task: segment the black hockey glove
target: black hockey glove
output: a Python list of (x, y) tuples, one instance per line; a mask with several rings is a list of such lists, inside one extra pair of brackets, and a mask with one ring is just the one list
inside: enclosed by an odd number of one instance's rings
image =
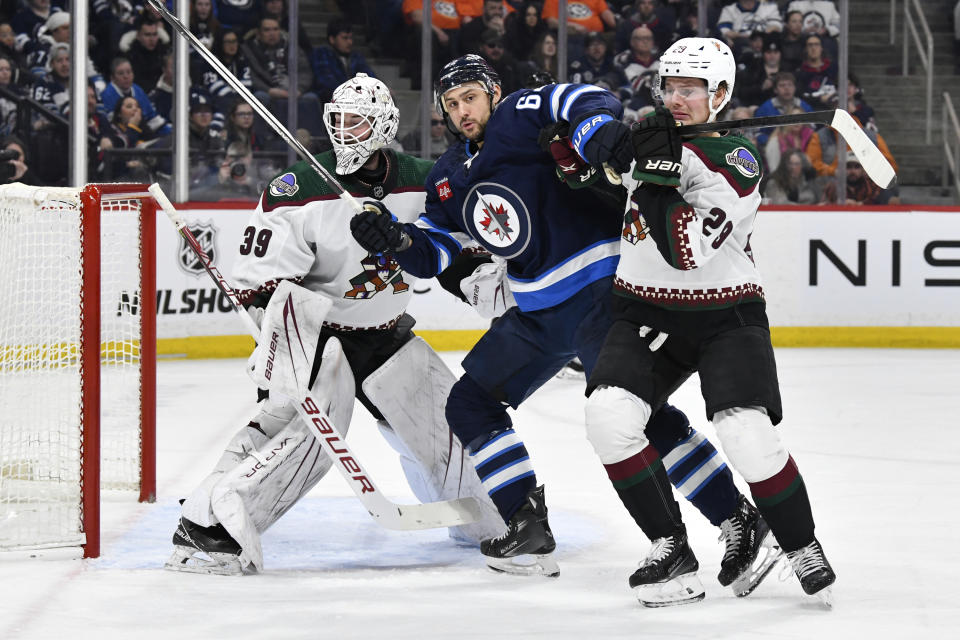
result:
[[(606, 162), (615, 172), (622, 173), (628, 170), (634, 157), (631, 143), (630, 128), (619, 120), (613, 119), (600, 125), (582, 148), (583, 157), (592, 165), (599, 168)], [(571, 127), (571, 132), (576, 136), (590, 119), (590, 115), (579, 122), (578, 127)]]
[(404, 250), (410, 246), (410, 238), (403, 230), (401, 223), (395, 220), (390, 212), (381, 202), (370, 201), (363, 204), (364, 211), (355, 215), (350, 222), (351, 233), (360, 246), (371, 253), (386, 253)]
[(568, 123), (561, 121), (542, 129), (538, 138), (538, 143), (543, 150), (549, 152), (557, 166), (557, 174), (570, 187), (576, 189), (592, 185), (598, 179), (600, 172), (585, 161), (580, 156), (572, 147), (568, 134)]
[(633, 175), (637, 180), (678, 188), (681, 169), (682, 142), (679, 130), (670, 111), (661, 106), (656, 109), (652, 115), (634, 124), (631, 133), (631, 141), (636, 162)]

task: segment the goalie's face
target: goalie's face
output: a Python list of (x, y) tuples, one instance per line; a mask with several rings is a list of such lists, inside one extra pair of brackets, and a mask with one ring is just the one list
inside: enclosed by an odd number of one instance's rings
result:
[[(471, 82), (452, 88), (443, 94), (443, 103), (452, 124), (459, 131), (470, 141), (481, 141), (487, 123), (491, 115), (491, 103), (490, 96), (480, 82)], [(501, 94), (499, 86), (495, 86), (493, 103), (498, 102)]]
[(332, 123), (331, 132), (333, 137), (338, 143), (346, 145), (353, 145), (369, 138), (372, 132), (372, 127), (370, 121), (365, 117), (355, 113), (344, 112), (331, 114)]

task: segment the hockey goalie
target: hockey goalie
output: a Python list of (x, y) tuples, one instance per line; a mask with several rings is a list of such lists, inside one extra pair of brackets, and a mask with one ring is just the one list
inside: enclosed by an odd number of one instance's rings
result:
[[(299, 333), (314, 351), (302, 368), (309, 371), (308, 387), (345, 438), (356, 400), (376, 418), (379, 431), (397, 453), (413, 494), (424, 503), (472, 495), (481, 503), (482, 519), (449, 529), (451, 537), (471, 544), (500, 534), (505, 527), (444, 416), (444, 400), (456, 379), (435, 353), (411, 331), (415, 321), (406, 312), (414, 282), (389, 256), (367, 254), (352, 238), (348, 224), (355, 211), (305, 162), (298, 162), (271, 180), (243, 233), (233, 274), (242, 303), (260, 320), (262, 334), (249, 366), (260, 395), (259, 412), (233, 436), (212, 472), (185, 498), (173, 538), (174, 552), (165, 567), (171, 570), (236, 575), (264, 569), (260, 536), (328, 473), (332, 463), (300, 419), (291, 396), (278, 391), (288, 387), (297, 367), (271, 344), (273, 326), (284, 320), (280, 300), (298, 300)], [(324, 167), (337, 173), (344, 188), (355, 197), (383, 202), (403, 223), (416, 220), (425, 203), (424, 180), (432, 164), (384, 147), (395, 138), (400, 116), (385, 85), (360, 73), (336, 89), (332, 101), (325, 106), (324, 122), (334, 148), (316, 157)]]

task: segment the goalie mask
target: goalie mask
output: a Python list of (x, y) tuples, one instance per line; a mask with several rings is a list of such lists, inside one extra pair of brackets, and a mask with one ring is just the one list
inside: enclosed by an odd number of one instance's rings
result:
[(388, 89), (382, 82), (359, 72), (355, 77), (342, 84), (334, 91), (331, 101), (324, 106), (324, 124), (334, 149), (336, 157), (336, 173), (342, 175), (353, 174), (366, 162), (374, 152), (393, 141), (399, 127), (399, 112)]
[[(437, 110), (443, 117), (449, 129), (448, 113), (445, 107), (443, 96), (449, 91), (470, 82), (479, 82), (490, 97), (492, 113), (495, 88), (502, 85), (499, 76), (494, 70), (481, 56), (474, 54), (468, 54), (455, 59), (445, 65), (441, 70), (434, 88), (434, 95)], [(452, 133), (459, 133), (451, 128)]]
[[(709, 116), (707, 122), (715, 121), (718, 113), (728, 104), (733, 94), (736, 66), (732, 52), (726, 44), (719, 40), (712, 38), (689, 37), (681, 39), (668, 48), (660, 58), (658, 76), (654, 87), (656, 98), (662, 102), (666, 78), (671, 77), (699, 78), (705, 80), (707, 85)], [(713, 104), (715, 95), (722, 84), (726, 84), (725, 97), (715, 109)]]

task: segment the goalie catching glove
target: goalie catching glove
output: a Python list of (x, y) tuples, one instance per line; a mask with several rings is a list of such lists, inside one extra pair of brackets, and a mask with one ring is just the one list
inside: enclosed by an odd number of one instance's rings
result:
[(403, 230), (402, 224), (392, 215), (385, 205), (376, 201), (370, 201), (363, 204), (364, 211), (355, 215), (350, 222), (351, 233), (360, 246), (371, 253), (388, 253), (396, 251), (402, 251), (409, 248), (411, 241), (409, 237)]
[(682, 141), (676, 122), (669, 110), (660, 106), (650, 116), (634, 124), (630, 136), (632, 151), (636, 159), (633, 175), (636, 180), (678, 188), (681, 171)]

